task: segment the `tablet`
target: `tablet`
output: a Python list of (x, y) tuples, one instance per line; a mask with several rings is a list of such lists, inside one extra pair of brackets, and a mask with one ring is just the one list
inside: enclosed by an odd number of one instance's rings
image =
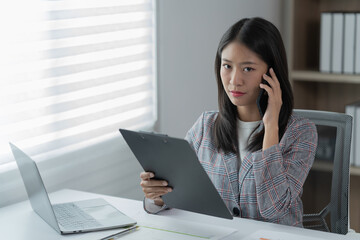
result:
[(122, 135), (132, 151), (144, 170), (155, 174), (156, 179), (163, 179), (168, 181), (169, 186), (173, 188), (172, 192), (165, 194), (162, 198), (167, 206), (172, 208), (176, 208), (189, 211), (233, 220), (233, 216), (227, 207), (199, 161), (194, 151), (186, 140), (170, 137), (166, 135), (152, 133), (131, 131), (130, 130), (120, 129)]

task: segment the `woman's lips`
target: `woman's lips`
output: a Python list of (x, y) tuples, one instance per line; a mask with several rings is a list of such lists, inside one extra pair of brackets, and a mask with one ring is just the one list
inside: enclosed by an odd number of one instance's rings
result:
[(245, 93), (238, 91), (230, 91), (231, 95), (234, 97), (240, 97), (244, 95)]

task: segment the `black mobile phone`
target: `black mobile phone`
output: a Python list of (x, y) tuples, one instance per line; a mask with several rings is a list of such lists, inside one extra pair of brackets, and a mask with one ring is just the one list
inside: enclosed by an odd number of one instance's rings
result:
[[(258, 107), (258, 109), (261, 117), (262, 119), (264, 115), (268, 104), (268, 96), (267, 91), (261, 88), (256, 102)], [(262, 81), (262, 83), (267, 85), (270, 86), (267, 81), (263, 78)], [(270, 76), (269, 71), (269, 69), (266, 74), (269, 76)]]

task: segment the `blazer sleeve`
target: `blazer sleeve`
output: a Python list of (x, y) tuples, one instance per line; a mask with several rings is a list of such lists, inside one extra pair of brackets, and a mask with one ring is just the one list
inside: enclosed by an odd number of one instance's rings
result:
[(187, 133), (184, 139), (188, 141), (190, 145), (196, 153), (197, 154), (202, 142), (203, 136), (204, 123), (205, 113), (202, 113), (202, 114), (197, 120), (191, 128)]
[[(286, 140), (263, 151), (258, 151), (253, 154), (253, 169), (257, 194), (257, 198), (260, 214), (265, 218), (280, 218), (289, 211), (293, 204), (298, 204), (297, 201), (302, 192), (302, 188), (314, 160), (317, 144), (317, 131), (314, 124), (307, 120), (301, 120), (294, 123), (292, 127), (289, 127), (284, 136)], [(285, 144), (285, 148), (280, 145)]]
[(158, 206), (155, 204), (153, 200), (148, 199), (145, 197), (144, 196), (143, 203), (143, 207), (146, 212), (150, 214), (156, 214), (164, 210), (168, 209), (165, 203), (163, 206)]

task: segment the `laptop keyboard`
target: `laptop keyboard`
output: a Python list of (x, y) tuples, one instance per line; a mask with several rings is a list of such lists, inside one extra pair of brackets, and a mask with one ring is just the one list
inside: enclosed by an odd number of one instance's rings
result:
[(57, 219), (60, 225), (66, 229), (82, 229), (98, 227), (102, 226), (97, 220), (85, 212), (80, 208), (76, 205), (72, 203), (65, 203), (63, 204), (59, 204), (53, 205), (53, 208)]

